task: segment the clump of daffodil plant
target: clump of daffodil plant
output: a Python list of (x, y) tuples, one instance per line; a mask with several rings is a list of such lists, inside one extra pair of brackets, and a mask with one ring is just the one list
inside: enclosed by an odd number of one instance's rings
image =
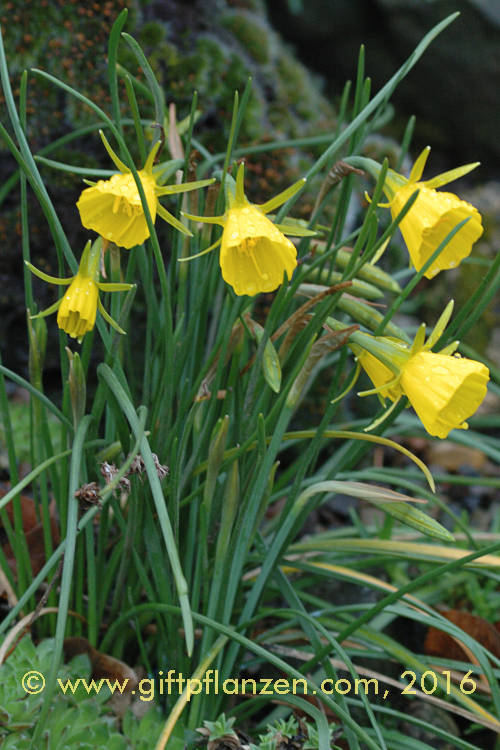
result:
[(99, 291), (128, 291), (136, 286), (128, 283), (99, 282), (99, 270), (102, 246), (102, 240), (100, 236), (92, 245), (90, 239), (85, 246), (76, 275), (68, 278), (59, 278), (51, 276), (34, 267), (31, 263), (25, 261), (26, 265), (36, 276), (49, 283), (68, 286), (67, 291), (58, 301), (45, 310), (31, 317), (38, 318), (47, 316), (58, 310), (57, 321), (58, 326), (71, 337), (81, 341), (86, 333), (92, 330), (95, 324), (97, 309), (110, 325), (121, 334), (126, 333), (111, 317), (105, 310), (99, 297)]
[[(121, 247), (129, 249), (144, 242), (150, 235), (149, 229), (138, 187), (133, 174), (112, 149), (104, 134), (100, 131), (101, 139), (112, 161), (120, 171), (107, 180), (100, 180), (82, 191), (77, 204), (83, 226), (96, 232), (103, 237)], [(161, 186), (161, 170), (156, 171), (153, 167), (161, 142), (157, 141), (153, 146), (142, 169), (137, 172), (153, 224), (157, 214), (174, 228), (186, 235), (191, 236), (191, 232), (174, 216), (160, 204), (159, 197), (195, 190), (213, 183), (213, 179), (203, 180), (180, 184)]]
[(221, 217), (205, 217), (184, 213), (186, 217), (194, 221), (219, 225), (223, 227), (222, 235), (217, 241), (197, 255), (178, 260), (189, 260), (209, 252), (220, 245), (220, 265), (223, 278), (233, 289), (236, 294), (253, 296), (261, 292), (271, 292), (283, 283), (285, 276), (290, 279), (297, 264), (297, 252), (295, 246), (285, 235), (302, 236), (311, 236), (315, 233), (292, 223), (282, 224), (273, 223), (266, 215), (283, 204), (304, 186), (305, 180), (301, 179), (268, 201), (259, 205), (249, 202), (244, 193), (244, 164), (240, 163), (235, 181), (226, 174), (226, 211)]

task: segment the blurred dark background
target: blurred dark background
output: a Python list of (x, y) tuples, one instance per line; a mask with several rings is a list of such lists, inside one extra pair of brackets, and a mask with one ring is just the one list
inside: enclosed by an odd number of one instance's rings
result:
[(372, 78), (374, 91), (378, 90), (402, 63), (428, 30), (448, 15), (459, 10), (460, 16), (433, 43), (393, 96), (396, 114), (392, 129), (397, 137), (401, 119), (412, 114), (418, 116), (414, 142), (417, 149), (428, 144), (454, 165), (478, 160), (483, 163), (474, 176), (475, 181), (498, 176), (500, 149), (498, 126), (500, 119), (500, 0), (268, 0), (267, 6), (271, 22), (287, 41), (293, 43), (299, 57), (310, 69), (318, 72), (325, 80), (326, 97), (337, 96), (346, 79), (355, 76), (355, 64), (360, 45), (366, 46), (366, 72)]

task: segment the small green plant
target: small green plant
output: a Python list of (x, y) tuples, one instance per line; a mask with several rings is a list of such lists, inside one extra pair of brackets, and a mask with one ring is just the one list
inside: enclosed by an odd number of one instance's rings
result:
[(237, 736), (233, 729), (234, 724), (236, 720), (234, 717), (226, 717), (223, 712), (217, 719), (217, 720), (213, 722), (206, 720), (204, 722), (204, 726), (208, 732), (208, 740), (211, 741), (223, 738), (228, 735), (237, 738)]
[[(162, 724), (161, 712), (153, 705), (139, 722), (129, 709), (121, 722), (107, 705), (111, 692), (105, 685), (98, 691), (86, 689), (81, 681), (91, 684), (91, 670), (88, 655), (82, 654), (74, 657), (68, 664), (62, 665), (57, 674), (58, 686), (75, 685), (80, 680), (76, 689), (59, 689), (52, 699), (45, 728), (46, 750), (55, 750), (62, 748), (88, 750), (104, 747), (114, 750), (148, 750), (160, 735)], [(54, 645), (53, 639), (45, 639), (36, 648), (30, 638), (25, 636), (16, 645), (12, 653), (0, 667), (0, 745), (8, 750), (27, 750), (32, 746), (33, 734), (44, 699), (43, 687), (45, 675), (49, 673)]]
[(289, 748), (293, 750), (317, 750), (319, 743), (318, 730), (314, 725), (306, 721), (299, 722), (292, 714), (286, 719), (278, 719), (268, 724), (263, 733), (259, 735), (258, 741), (247, 744), (239, 738), (233, 728), (235, 721), (235, 717), (227, 719), (224, 713), (215, 722), (205, 721), (203, 730), (199, 730), (204, 736), (211, 747), (228, 747), (246, 748), (250, 750), (285, 750)]

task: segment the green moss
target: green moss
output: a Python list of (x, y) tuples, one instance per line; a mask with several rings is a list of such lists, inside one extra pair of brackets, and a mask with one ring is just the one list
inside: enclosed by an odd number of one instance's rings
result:
[[(74, 86), (82, 93), (105, 105), (109, 102), (106, 73), (106, 56), (109, 33), (113, 22), (126, 5), (126, 0), (110, 0), (101, 7), (94, 5), (84, 6), (76, 0), (50, 2), (46, 0), (27, 0), (23, 3), (8, 2), (1, 5), (0, 23), (4, 32), (4, 40), (14, 94), (18, 94), (19, 78), (24, 69), (38, 67)], [(72, 96), (62, 94), (61, 90), (30, 75), (28, 93), (28, 135), (35, 148), (72, 126), (79, 126), (96, 118), (81, 106), (73, 108)], [(0, 94), (0, 104), (4, 100)]]
[(271, 48), (270, 29), (263, 21), (248, 13), (240, 12), (230, 12), (223, 15), (220, 22), (222, 27), (229, 30), (255, 62), (261, 65), (266, 65), (270, 63), (271, 59)]
[(273, 121), (276, 125), (286, 117), (290, 118), (289, 122), (293, 129), (293, 134), (297, 136), (304, 133), (304, 123), (313, 125), (310, 131), (319, 132), (327, 121), (331, 127), (333, 111), (320, 92), (320, 88), (312, 76), (285, 48), (277, 58), (276, 73), (277, 99), (278, 107), (273, 113)]
[(154, 21), (151, 21), (144, 24), (140, 30), (138, 40), (141, 45), (159, 45), (166, 40), (168, 25), (162, 25)]

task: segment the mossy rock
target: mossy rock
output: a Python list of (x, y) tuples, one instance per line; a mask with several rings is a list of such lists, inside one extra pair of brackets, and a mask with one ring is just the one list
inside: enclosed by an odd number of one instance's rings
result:
[[(224, 153), (228, 141), (235, 89), (241, 93), (250, 77), (252, 88), (240, 131), (238, 145), (316, 134), (322, 129), (334, 132), (336, 112), (322, 95), (319, 83), (293, 56), (270, 25), (262, 0), (198, 0), (187, 4), (181, 0), (99, 0), (87, 6), (73, 0), (28, 0), (24, 4), (14, 1), (3, 3), (0, 14), (13, 93), (18, 101), (22, 70), (38, 67), (80, 91), (109, 114), (111, 110), (107, 66), (107, 46), (112, 24), (126, 6), (129, 12), (124, 30), (138, 40), (164, 92), (166, 104), (175, 102), (178, 121), (189, 115), (195, 90), (201, 115), (195, 126), (195, 138), (212, 153)], [(4, 290), (0, 302), (0, 336), (5, 346), (6, 365), (25, 371), (27, 346), (22, 276), (19, 189), (17, 184), (3, 200), (0, 236), (4, 238), (0, 270)], [(98, 125), (97, 116), (89, 107), (59, 87), (30, 72), (28, 79), (27, 112), (27, 137), (34, 155), (54, 140), (83, 126)], [(262, 155), (248, 163), (249, 194), (253, 200), (265, 199), (299, 176), (299, 170), (309, 165), (312, 154), (299, 159), (288, 150)], [(78, 257), (88, 236), (81, 226), (75, 204), (82, 187), (81, 177), (42, 166), (40, 170), (74, 252)], [(29, 211), (31, 256), (34, 263), (49, 273), (58, 273), (52, 239), (40, 207), (29, 190)], [(76, 165), (112, 168), (96, 132), (90, 132), (49, 154), (50, 158)], [(142, 82), (147, 82), (131, 49), (123, 40), (119, 48), (119, 63)], [(0, 142), (0, 185), (17, 169), (14, 160), (5, 156), (6, 147)], [(49, 285), (35, 282), (35, 297), (41, 309), (54, 301), (54, 291)], [(138, 91), (137, 98), (142, 118), (155, 119), (152, 102)], [(118, 80), (123, 117), (131, 117), (122, 76)], [(132, 127), (124, 129), (134, 157), (138, 159)], [(47, 367), (58, 379), (57, 362), (47, 360)], [(0, 117), (12, 134), (4, 105)], [(55, 335), (55, 325), (48, 329)]]
[(273, 57), (273, 43), (275, 39), (275, 35), (269, 33), (269, 27), (263, 18), (256, 17), (253, 13), (249, 12), (232, 10), (224, 14), (221, 18), (220, 22), (222, 27), (230, 32), (234, 39), (236, 39), (253, 61), (259, 65), (265, 66), (272, 65)]

